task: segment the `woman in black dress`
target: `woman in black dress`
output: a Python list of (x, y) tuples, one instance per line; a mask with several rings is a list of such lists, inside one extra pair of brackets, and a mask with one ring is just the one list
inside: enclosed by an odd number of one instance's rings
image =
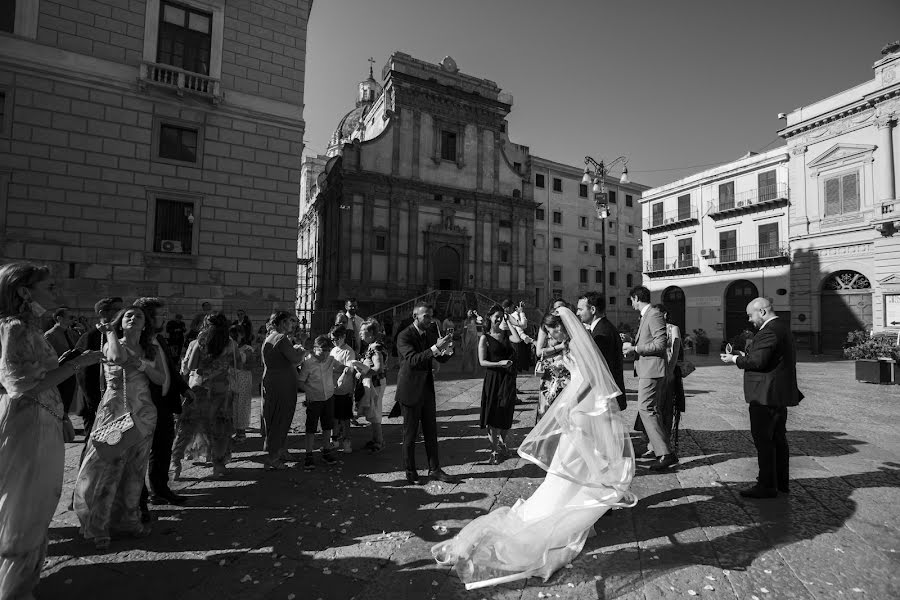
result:
[(481, 404), (480, 427), (488, 429), (491, 446), (491, 455), (489, 464), (498, 464), (508, 457), (509, 453), (505, 437), (512, 425), (516, 400), (516, 347), (521, 341), (514, 328), (506, 324), (506, 329), (500, 329), (507, 317), (501, 305), (493, 305), (489, 311), (490, 330), (480, 338), (478, 348), (479, 364), (486, 369), (483, 386)]

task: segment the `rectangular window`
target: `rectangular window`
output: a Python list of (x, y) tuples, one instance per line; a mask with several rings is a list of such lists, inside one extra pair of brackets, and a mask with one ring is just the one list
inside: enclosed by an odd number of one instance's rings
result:
[(602, 271), (600, 270), (595, 270), (595, 283), (598, 284), (602, 284)]
[(193, 163), (197, 163), (198, 133), (198, 129), (185, 128), (167, 124), (160, 124), (159, 148), (159, 157), (175, 160)]
[(0, 31), (11, 33), (14, 33), (16, 6), (16, 0), (5, 0), (0, 3)]
[(609, 286), (613, 286), (613, 287), (617, 285), (616, 280), (616, 273), (614, 272), (610, 272), (609, 275)]
[(680, 268), (693, 266), (692, 238), (678, 239), (678, 267)]
[(774, 170), (758, 173), (758, 201), (774, 200), (777, 196), (776, 175)]
[(579, 282), (583, 284), (587, 284), (588, 282), (588, 270), (586, 269), (580, 269), (579, 272)]
[(375, 233), (375, 250), (379, 252), (383, 252), (387, 250), (387, 233)]
[(663, 202), (659, 202), (652, 205), (651, 208), (652, 217), (651, 220), (651, 226), (655, 227), (659, 226), (663, 224)]
[(443, 197), (442, 194), (434, 194), (433, 197), (434, 201), (437, 202), (441, 202), (443, 201)]
[(851, 173), (845, 175), (826, 179), (824, 184), (825, 190), (825, 216), (832, 216), (859, 211), (859, 178), (858, 173)]
[(536, 208), (535, 213), (535, 219), (537, 220), (541, 220), (541, 221), (545, 220), (545, 210), (542, 208)]
[(587, 229), (588, 227), (588, 218), (585, 216), (579, 216), (579, 227), (583, 229)]
[(664, 267), (665, 256), (664, 247), (664, 243), (658, 243), (652, 245), (652, 270), (662, 270)]
[(629, 273), (629, 274), (626, 275), (626, 287), (630, 288), (633, 287), (633, 275)]
[(513, 223), (509, 220), (505, 220), (501, 219), (498, 224), (500, 228), (511, 228)]
[(759, 257), (762, 258), (778, 256), (780, 253), (778, 223), (768, 223), (758, 225), (758, 231)]
[(539, 234), (535, 237), (534, 242), (534, 246), (537, 248), (544, 248), (545, 246), (545, 239), (543, 235)]
[(718, 210), (721, 211), (734, 208), (734, 182), (727, 182), (729, 183), (720, 184), (718, 190)]
[(633, 196), (629, 194), (625, 194), (626, 207), (633, 207)]
[(679, 196), (677, 200), (678, 204), (677, 215), (679, 221), (686, 220), (691, 218), (691, 198), (689, 194), (687, 195)]
[(633, 249), (629, 247), (627, 248), (626, 249), (626, 258), (633, 258)]
[(191, 254), (192, 250), (194, 220), (193, 211), (195, 203), (157, 198), (155, 203), (156, 207), (154, 223), (154, 239), (153, 252), (184, 254)]
[(501, 247), (500, 250), (500, 262), (503, 263), (508, 263), (509, 261), (509, 248), (505, 247)]
[(586, 198), (588, 197), (588, 186), (585, 184), (579, 184), (579, 197)]
[(608, 219), (608, 229), (610, 230), (614, 230), (616, 226), (616, 224), (615, 220), (610, 219), (609, 221)]
[(441, 132), (441, 159), (455, 162), (457, 159), (457, 136), (456, 132), (443, 130)]
[(562, 213), (559, 211), (554, 211), (553, 214), (553, 223), (556, 224), (562, 224)]
[(616, 254), (616, 246), (612, 245), (610, 245), (609, 248), (609, 252), (608, 256), (615, 256)]
[(554, 237), (552, 242), (553, 244), (553, 249), (562, 249), (562, 241), (560, 237)]
[(634, 229), (633, 225), (628, 225), (627, 227), (627, 231), (629, 235), (633, 235), (634, 231)]
[(728, 231), (722, 231), (719, 235), (719, 262), (734, 262), (737, 258), (736, 230), (732, 230)]
[(542, 174), (536, 174), (535, 177), (535, 186), (538, 188), (545, 188), (545, 176)]
[(553, 272), (553, 281), (556, 282), (561, 282), (562, 280), (562, 272), (561, 268), (557, 267), (554, 267)]
[(615, 191), (609, 191), (607, 195), (608, 195), (608, 203), (611, 204), (616, 204), (617, 202), (617, 195)]
[(518, 162), (514, 162), (513, 167), (514, 165), (514, 169), (517, 173), (521, 172), (522, 164)]
[(563, 191), (562, 186), (562, 180), (559, 178), (553, 178), (553, 191), (556, 192), (561, 192)]
[(603, 250), (602, 247), (602, 243), (595, 243), (594, 248), (594, 253), (598, 255), (602, 255)]
[(192, 72), (209, 75), (212, 15), (184, 6), (163, 0), (160, 4), (161, 13), (157, 49), (157, 63), (171, 65)]
[(616, 305), (617, 299), (615, 296), (610, 296), (609, 299), (608, 304), (611, 305)]
[(579, 251), (582, 253), (587, 253), (589, 248), (588, 243), (586, 242), (580, 242), (579, 245)]

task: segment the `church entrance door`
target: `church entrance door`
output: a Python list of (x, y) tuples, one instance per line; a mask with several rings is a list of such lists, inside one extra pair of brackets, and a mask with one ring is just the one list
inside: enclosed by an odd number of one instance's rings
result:
[(445, 245), (436, 249), (432, 256), (432, 268), (434, 287), (440, 290), (460, 290), (461, 261), (459, 253), (454, 248)]

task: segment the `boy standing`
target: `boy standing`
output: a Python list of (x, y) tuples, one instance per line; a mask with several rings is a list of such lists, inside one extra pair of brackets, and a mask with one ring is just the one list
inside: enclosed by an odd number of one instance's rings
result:
[(356, 383), (355, 372), (351, 364), (356, 360), (356, 353), (346, 342), (348, 331), (343, 325), (336, 325), (331, 328), (330, 337), (334, 346), (331, 350), (330, 355), (334, 360), (345, 368), (342, 373), (335, 369), (334, 396), (334, 414), (337, 424), (335, 440), (346, 454), (352, 452), (352, 445), (350, 433), (350, 423), (353, 417), (354, 392)]
[(317, 425), (321, 424), (323, 435), (322, 460), (328, 464), (332, 464), (336, 462), (331, 441), (334, 417), (334, 370), (343, 371), (343, 366), (337, 363), (328, 353), (332, 346), (329, 336), (321, 335), (315, 339), (312, 352), (301, 364), (299, 375), (300, 385), (306, 395), (304, 406), (306, 407), (305, 444), (306, 455), (304, 465), (306, 469), (314, 469), (313, 449)]

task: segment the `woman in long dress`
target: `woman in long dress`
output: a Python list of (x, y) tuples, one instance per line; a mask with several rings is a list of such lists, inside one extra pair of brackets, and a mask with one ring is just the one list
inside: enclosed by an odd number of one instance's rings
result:
[[(481, 429), (487, 427), (491, 448), (489, 464), (496, 465), (506, 459), (509, 455), (506, 437), (513, 421), (516, 402), (516, 361), (519, 354), (517, 349), (521, 341), (514, 327), (509, 326), (508, 317), (501, 305), (493, 305), (488, 312), (490, 330), (480, 338), (478, 348), (479, 364), (486, 369), (482, 390), (480, 421)], [(507, 327), (502, 329), (504, 323)]]
[(261, 432), (264, 439), (264, 449), (267, 453), (266, 468), (270, 470), (287, 468), (282, 459), (287, 455), (287, 438), (294, 415), (297, 401), (297, 367), (304, 359), (306, 352), (300, 345), (294, 346), (288, 336), (296, 323), (296, 319), (291, 313), (280, 311), (271, 315), (268, 325), (269, 333), (262, 347), (262, 357), (264, 368), (262, 385), (263, 411), (261, 422)]
[(452, 539), (434, 546), (431, 551), (438, 563), (453, 566), (468, 590), (536, 576), (547, 579), (558, 569), (571, 561), (579, 554), (594, 523), (613, 506), (633, 507), (637, 500), (629, 490), (635, 467), (633, 450), (617, 405), (618, 388), (603, 357), (577, 317), (568, 308), (560, 308), (561, 330), (550, 334), (560, 336), (564, 330), (569, 336), (571, 381), (519, 447), (519, 455), (548, 471), (544, 481), (527, 500), (520, 499), (511, 507), (502, 507), (469, 523)]
[(207, 316), (196, 345), (192, 346), (187, 357), (187, 369), (194, 374), (188, 379), (195, 397), (194, 402), (186, 403), (180, 418), (173, 447), (172, 460), (177, 479), (180, 475), (181, 464), (188, 446), (198, 435), (204, 437), (208, 455), (212, 464), (214, 477), (223, 477), (227, 474), (226, 463), (229, 455), (233, 430), (233, 404), (228, 370), (239, 365), (236, 358), (236, 343), (230, 339), (228, 321), (222, 313), (216, 313)]
[(61, 495), (65, 453), (63, 433), (65, 417), (57, 385), (83, 368), (100, 362), (100, 351), (87, 352), (60, 366), (56, 353), (44, 337), (37, 323), (43, 312), (55, 308), (54, 283), (49, 268), (26, 263), (9, 263), (0, 267), (0, 599), (32, 599), (32, 590), (37, 585), (47, 549), (48, 529)]
[(92, 432), (97, 432), (129, 411), (141, 438), (115, 458), (101, 456), (94, 440), (89, 437), (86, 452), (76, 480), (73, 505), (85, 539), (92, 540), (99, 551), (106, 551), (114, 532), (142, 538), (150, 533), (150, 526), (141, 522), (140, 498), (144, 483), (157, 415), (149, 387), (149, 381), (161, 386), (166, 378), (161, 362), (164, 358), (152, 343), (154, 332), (153, 322), (140, 307), (130, 307), (120, 312), (111, 323), (98, 326), (105, 334), (102, 350), (107, 361), (104, 367), (106, 389), (97, 411)]
[(554, 301), (548, 313), (546, 313), (539, 329), (537, 340), (535, 344), (536, 363), (535, 374), (541, 377), (539, 388), (538, 403), (536, 411), (536, 421), (540, 419), (565, 386), (570, 381), (570, 375), (566, 365), (568, 352), (567, 339), (554, 339), (548, 332), (550, 327), (559, 332), (560, 317), (554, 312), (559, 308), (568, 306), (564, 300), (559, 299)]

